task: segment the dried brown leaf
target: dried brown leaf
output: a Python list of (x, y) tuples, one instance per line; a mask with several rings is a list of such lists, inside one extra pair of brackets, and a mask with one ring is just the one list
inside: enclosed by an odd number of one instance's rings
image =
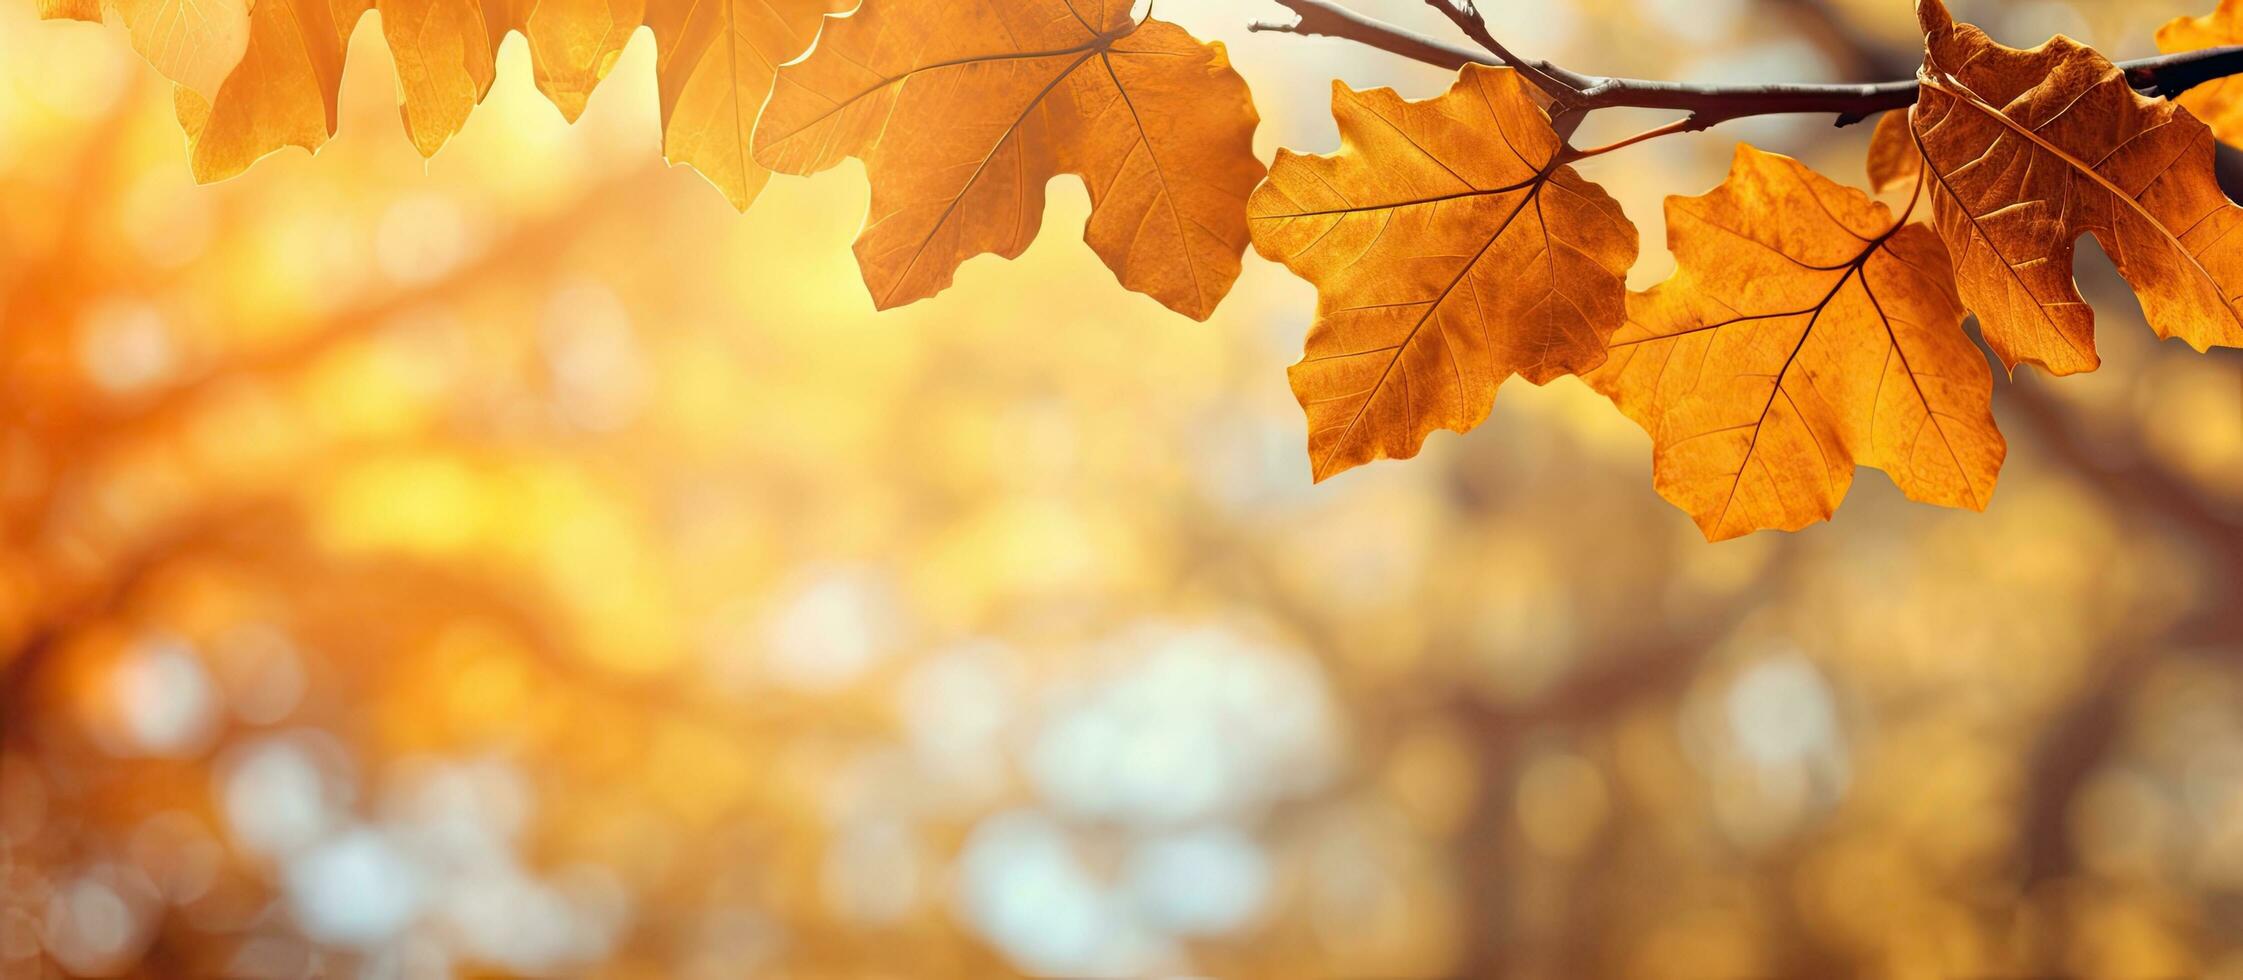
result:
[(1978, 316), (1986, 341), (2007, 364), (2035, 363), (2058, 375), (2093, 369), (2098, 363), (2093, 340), (2093, 316), (2072, 282), (2072, 247), (2082, 233), (2092, 233), (2134, 290), (2153, 329), (2196, 347), (2243, 346), (2243, 237), (2233, 234), (2243, 222), (2243, 210), (2227, 200), (2213, 177), (2213, 136), (2205, 125), (2173, 103), (2136, 94), (2121, 71), (2096, 51), (2062, 36), (2024, 51), (2000, 45), (1975, 26), (1955, 24), (1939, 0), (1919, 0), (1927, 47), (1918, 102), (1910, 111), (1910, 135), (1929, 167), (1926, 182), (1939, 234), (1947, 243), (1964, 303)]

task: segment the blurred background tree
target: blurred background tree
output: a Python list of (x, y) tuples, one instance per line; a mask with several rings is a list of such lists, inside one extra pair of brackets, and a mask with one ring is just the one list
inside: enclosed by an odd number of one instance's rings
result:
[[(1256, 261), (1212, 322), (1194, 325), (1110, 284), (1087, 251), (1053, 234), (1016, 263), (975, 260), (942, 298), (874, 317), (846, 248), (864, 207), (856, 173), (778, 182), (744, 218), (690, 172), (657, 165), (651, 44), (641, 36), (573, 128), (533, 91), (518, 38), (502, 52), (499, 85), (456, 142), (425, 166), (397, 131), (388, 56), (362, 23), (345, 80), (342, 135), (314, 161), (290, 151), (223, 185), (191, 185), (166, 89), (111, 26), (39, 22), (20, 4), (0, 16), (0, 975), (783, 976), (1202, 973), (1227, 976), (2243, 975), (2243, 374), (2235, 351), (2196, 355), (2131, 321), (2100, 332), (2110, 370), (2055, 381), (2027, 371), (1996, 396), (2012, 470), (1984, 516), (1914, 506), (1867, 474), (1835, 523), (1713, 546), (1650, 489), (1648, 440), (1583, 385), (1507, 386), (1489, 424), (1432, 441), (1416, 466), (1375, 466), (1312, 489), (1285, 376), (1314, 302), (1308, 286)], [(1913, 23), (1898, 4), (1809, 0), (1582, 0), (1494, 14), (1519, 50), (1602, 72), (1734, 81), (1900, 77), (1912, 69)], [(1264, 113), (1260, 146), (1330, 147), (1329, 77), (1432, 95), (1443, 74), (1337, 41), (1246, 34), (1256, 0), (1206, 0), (1162, 13), (1228, 42)], [(1851, 176), (1867, 129), (1765, 117), (1589, 165), (1655, 243), (1662, 195), (1711, 187), (1740, 138)], [(2037, 1), (1957, 5), (2012, 44), (2063, 31), (2130, 58), (2184, 5)], [(2106, 263), (2082, 272), (2102, 318), (2140, 319)], [(1443, 26), (1411, 0), (1363, 0), (1363, 10), (1433, 32)], [(1080, 223), (1083, 193), (1056, 185), (1052, 228)], [(1633, 284), (1664, 278), (1670, 260), (1648, 247)]]

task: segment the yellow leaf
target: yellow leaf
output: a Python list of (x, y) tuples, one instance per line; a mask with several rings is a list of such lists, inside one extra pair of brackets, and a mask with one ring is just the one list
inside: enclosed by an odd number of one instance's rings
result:
[(658, 46), (658, 68), (665, 157), (671, 162), (691, 165), (719, 187), (735, 207), (745, 211), (767, 179), (769, 172), (750, 158), (749, 142), (757, 115), (769, 90), (777, 66), (801, 53), (810, 43), (822, 15), (843, 5), (835, 0), (709, 0), (701, 3), (662, 3), (648, 13)]
[(36, 8), (41, 19), (72, 19), (99, 23), (102, 19), (100, 0), (36, 0)]
[[(632, 34), (646, 17), (646, 0), (516, 0), (518, 14), (513, 20), (528, 40), (536, 84), (571, 122), (580, 116), (591, 93), (612, 69)], [(690, 4), (693, 0), (665, 0)]]
[(1320, 300), (1303, 359), (1289, 371), (1294, 392), (1308, 416), (1313, 477), (1318, 480), (1377, 458), (1410, 458), (1435, 428), (1467, 431), (1488, 415), (1499, 384), (1515, 373), (1537, 384), (1602, 363), (1606, 340), (1622, 318), (1626, 272), (1638, 253), (1637, 231), (1603, 190), (1559, 163), (1563, 144), (1519, 77), (1508, 69), (1471, 65), (1441, 97), (1408, 103), (1388, 88), (1357, 92), (1335, 82), (1332, 106), (1343, 144), (1329, 157), (1282, 152), (1248, 206), (1257, 251), (1318, 285)]
[(855, 252), (876, 306), (887, 308), (931, 296), (949, 284), (958, 265), (979, 253), (1018, 257), (1040, 225), (1045, 184), (1059, 172), (1081, 175), (1092, 197), (1086, 240), (1125, 286), (1195, 318), (1207, 318), (1235, 280), (1247, 238), (1243, 200), (1264, 173), (1250, 146), (1258, 117), (1221, 44), (1201, 44), (1176, 26), (1155, 19), (1134, 23), (1127, 4), (1108, 4), (1091, 20), (1065, 0), (966, 5), (945, 0), (871, 0), (850, 15), (829, 18), (806, 57), (782, 69), (754, 134), (754, 158), (771, 170), (807, 175), (854, 155), (864, 160), (872, 188), (872, 206)]
[(1669, 242), (1678, 267), (1673, 279), (1628, 298), (1628, 322), (1611, 338), (1611, 358), (1586, 379), (1653, 435), (1658, 492), (1690, 514), (1711, 541), (1763, 529), (1793, 530), (1830, 517), (1848, 489), (1856, 463), (1882, 468), (1912, 500), (1983, 510), (2006, 452), (1990, 411), (1992, 370), (1961, 328), (1963, 313), (1939, 238), (1922, 224), (1903, 224), (1884, 206), (1789, 159), (1740, 144), (1726, 182), (1704, 196), (1667, 199)]
[[(274, 0), (243, 12), (243, 46), (206, 91), (190, 85), (177, 94), (179, 117), (189, 134), (195, 175), (206, 182), (236, 175), (258, 159), (289, 145), (315, 150), (333, 135), (342, 62), (349, 32), (367, 8), (378, 9), (397, 72), (401, 115), (416, 149), (430, 157), (460, 130), (495, 81), (495, 53), (508, 30), (527, 34), (537, 85), (572, 120), (613, 65), (642, 19), (656, 32), (666, 153), (672, 161), (692, 165), (744, 210), (768, 176), (749, 156), (748, 137), (777, 66), (806, 48), (821, 16), (847, 0), (661, 0), (650, 10), (643, 0), (423, 0)], [(134, 28), (157, 24), (171, 0), (119, 0)], [(98, 17), (97, 0), (40, 0), (43, 15)], [(200, 9), (208, 19), (233, 0), (211, 0)], [(214, 55), (215, 44), (195, 48)]]
[[(135, 49), (168, 79), (191, 88), (206, 98), (212, 96), (246, 51), (250, 35), (250, 12), (246, 0), (110, 0), (128, 31)], [(36, 9), (42, 19), (73, 19), (97, 23), (103, 21), (102, 0), (36, 0)]]
[(410, 138), (423, 156), (432, 156), (449, 138), (460, 131), (473, 108), (486, 96), (495, 78), (495, 49), (505, 33), (505, 21), (491, 19), (480, 0), (376, 0), (385, 38), (393, 54), (399, 84), (402, 115)]
[(206, 96), (213, 95), (246, 52), (251, 34), (250, 5), (244, 0), (110, 0), (130, 33), (134, 46), (163, 76)]

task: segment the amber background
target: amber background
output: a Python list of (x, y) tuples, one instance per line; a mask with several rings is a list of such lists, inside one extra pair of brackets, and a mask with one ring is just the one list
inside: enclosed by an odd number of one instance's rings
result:
[[(0, 976), (888, 976), (1199, 973), (1223, 976), (2243, 976), (2243, 359), (2156, 342), (2106, 263), (2082, 259), (2106, 360), (2096, 375), (1998, 385), (2011, 460), (1985, 515), (1914, 506), (1866, 470), (1834, 524), (1711, 546), (1650, 488), (1648, 439), (1581, 384), (1508, 385), (1481, 429), (1312, 488), (1283, 368), (1297, 357), (1313, 291), (1257, 259), (1212, 322), (1195, 325), (1117, 287), (1078, 240), (1084, 194), (1061, 180), (1039, 242), (1021, 261), (974, 260), (940, 298), (876, 317), (850, 264), (862, 171), (777, 181), (744, 217), (692, 173), (659, 164), (650, 42), (642, 34), (573, 128), (534, 93), (519, 38), (503, 52), (500, 85), (455, 143), (424, 165), (399, 131), (388, 58), (371, 23), (356, 34), (339, 138), (315, 159), (290, 150), (219, 186), (192, 186), (166, 88), (113, 27), (38, 22), (20, 1), (0, 16)], [(1587, 71), (1731, 80), (1872, 78), (1909, 70), (1910, 19), (1900, 2), (1562, 0), (1489, 6), (1503, 37)], [(1246, 34), (1245, 20), (1284, 14), (1255, 0), (1162, 0), (1160, 14), (1228, 42), (1264, 113), (1260, 148), (1330, 149), (1329, 78), (1434, 95), (1441, 73), (1336, 41)], [(1857, 183), (1866, 128), (1769, 118), (1643, 145), (1591, 165), (1645, 234), (1636, 286), (1666, 275), (1660, 197), (1705, 190), (1743, 138)], [(2183, 4), (1958, 3), (2012, 44), (2067, 32), (2128, 58)], [(1363, 0), (1369, 12), (1438, 30), (1412, 0)]]

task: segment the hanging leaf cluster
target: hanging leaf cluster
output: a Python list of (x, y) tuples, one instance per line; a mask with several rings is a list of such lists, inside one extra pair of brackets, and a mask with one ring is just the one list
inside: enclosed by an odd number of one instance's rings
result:
[[(864, 163), (872, 204), (854, 249), (873, 302), (883, 309), (936, 295), (969, 257), (1020, 255), (1038, 232), (1050, 179), (1078, 175), (1092, 200), (1084, 239), (1124, 287), (1205, 320), (1236, 281), (1247, 245), (1316, 286), (1319, 301), (1290, 383), (1305, 413), (1311, 476), (1318, 481), (1374, 459), (1414, 457), (1433, 430), (1476, 427), (1506, 380), (1579, 376), (1652, 436), (1656, 488), (1714, 540), (1830, 518), (1862, 464), (1884, 471), (1911, 499), (1952, 507), (1987, 507), (2007, 450), (1990, 411), (1995, 377), (1965, 321), (2004, 364), (2068, 374), (2096, 368), (2094, 314), (2073, 284), (2073, 243), (2090, 234), (2133, 288), (2152, 329), (2198, 348), (2243, 346), (2243, 215), (2213, 179), (2215, 140), (2243, 141), (2243, 81), (2195, 78), (2171, 100), (2089, 47), (2060, 36), (2032, 49), (2010, 48), (1920, 0), (1924, 55), (1910, 107), (1880, 117), (1866, 164), (1872, 188), (1902, 202), (1897, 209), (1782, 156), (1741, 144), (1721, 185), (1665, 204), (1673, 277), (1640, 293), (1625, 284), (1640, 247), (1636, 226), (1578, 165), (1638, 140), (1585, 150), (1570, 144), (1570, 107), (1543, 90), (1550, 70), (1464, 64), (1447, 93), (1420, 101), (1334, 83), (1339, 149), (1319, 156), (1282, 150), (1266, 169), (1251, 147), (1258, 114), (1224, 50), (1118, 0), (808, 0), (38, 0), (47, 17), (120, 18), (140, 51), (175, 83), (196, 177), (227, 178), (286, 145), (315, 149), (333, 134), (345, 42), (360, 16), (376, 9), (397, 68), (404, 127), (422, 154), (436, 153), (491, 88), (499, 42), (523, 34), (539, 88), (572, 120), (641, 24), (656, 37), (664, 151), (747, 208), (773, 173), (814, 174), (853, 156)], [(2243, 0), (2226, 0), (2215, 14), (2167, 24), (2158, 45), (2178, 53), (2243, 42)]]

